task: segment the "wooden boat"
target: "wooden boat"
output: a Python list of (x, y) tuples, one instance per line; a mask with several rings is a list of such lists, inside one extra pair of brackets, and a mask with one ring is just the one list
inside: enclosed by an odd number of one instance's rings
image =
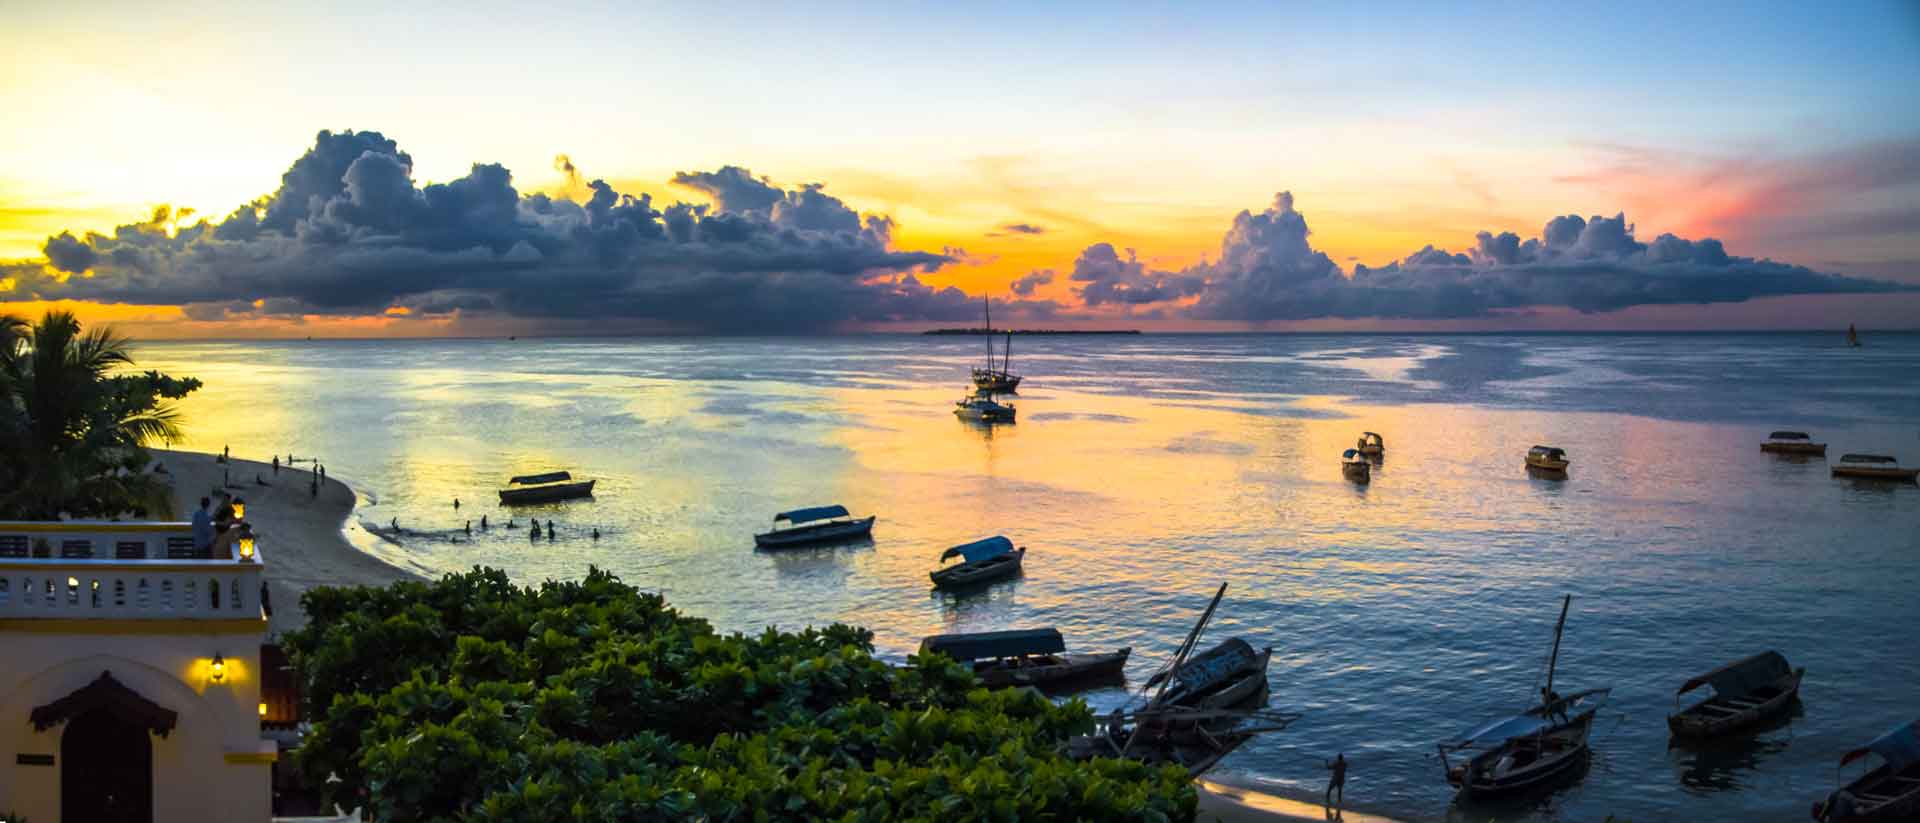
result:
[(1792, 669), (1783, 655), (1775, 651), (1767, 651), (1720, 667), (1685, 681), (1676, 693), (1676, 709), (1680, 696), (1703, 686), (1711, 686), (1714, 693), (1712, 697), (1677, 711), (1668, 717), (1669, 729), (1675, 737), (1691, 739), (1710, 738), (1745, 729), (1785, 712), (1796, 697), (1805, 669)]
[(1826, 451), (1826, 444), (1812, 442), (1808, 433), (1793, 431), (1774, 431), (1762, 443), (1760, 447), (1763, 452), (1798, 455), (1824, 455)]
[[(1562, 696), (1553, 691), (1553, 675), (1571, 596), (1566, 597), (1557, 627), (1541, 703), (1510, 717), (1495, 719), (1468, 730), (1437, 746), (1447, 781), (1456, 788), (1460, 800), (1486, 799), (1528, 791), (1552, 784), (1575, 771), (1589, 755), (1588, 741), (1595, 717), (1610, 693), (1610, 688), (1593, 689)], [(1464, 761), (1456, 763), (1450, 756), (1466, 755)]]
[(1066, 652), (1064, 642), (1057, 628), (937, 635), (923, 639), (919, 654), (943, 654), (968, 665), (987, 687), (1028, 686), (1052, 687), (1120, 678), (1132, 649), (1124, 647), (1112, 653), (1077, 654)]
[(1570, 463), (1564, 450), (1556, 447), (1537, 445), (1531, 448), (1525, 458), (1525, 464), (1530, 468), (1548, 472), (1562, 472), (1566, 471)]
[(1356, 449), (1349, 449), (1344, 451), (1341, 460), (1342, 471), (1346, 478), (1354, 482), (1364, 484), (1370, 482), (1370, 476), (1371, 466), (1364, 455)]
[(935, 588), (950, 589), (969, 587), (1010, 577), (1021, 571), (1025, 548), (1015, 548), (1008, 538), (998, 536), (946, 549), (940, 557), (942, 562), (955, 557), (963, 557), (963, 562), (931, 571), (930, 576)]
[(1851, 453), (1843, 455), (1831, 468), (1832, 476), (1857, 478), (1913, 481), (1920, 476), (1920, 468), (1906, 468), (1901, 466), (1895, 457), (1883, 455)]
[(1359, 452), (1370, 457), (1383, 456), (1384, 452), (1384, 444), (1382, 436), (1373, 432), (1363, 432), (1356, 447)]
[(800, 509), (778, 513), (774, 519), (774, 531), (755, 535), (756, 546), (766, 548), (776, 548), (846, 541), (869, 535), (876, 517), (852, 518), (845, 506), (833, 505)]
[(990, 316), (990, 300), (985, 300), (987, 352), (986, 368), (972, 368), (972, 381), (978, 391), (984, 393), (1015, 393), (1022, 377), (1010, 372), (1010, 354), (1012, 333), (1008, 332), (1006, 338), (1006, 354), (996, 369), (994, 358), (994, 352), (991, 340), (992, 330)]
[(1920, 821), (1920, 720), (1892, 729), (1861, 748), (1845, 753), (1838, 764), (1841, 768), (1870, 755), (1878, 755), (1883, 761), (1881, 765), (1847, 783), (1814, 806), (1813, 815), (1816, 820), (1832, 823)]
[(1015, 422), (1015, 407), (1011, 404), (1003, 404), (996, 401), (988, 394), (976, 393), (956, 403), (955, 415), (963, 419), (985, 422)]
[(590, 497), (596, 480), (574, 481), (569, 472), (559, 471), (550, 473), (512, 477), (509, 481), (509, 488), (498, 490), (500, 502), (507, 505), (535, 504)]

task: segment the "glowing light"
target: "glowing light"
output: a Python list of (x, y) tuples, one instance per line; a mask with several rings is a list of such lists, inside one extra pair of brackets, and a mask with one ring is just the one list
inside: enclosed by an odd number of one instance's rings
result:
[(210, 665), (210, 680), (217, 683), (224, 681), (226, 665), (223, 658), (220, 654), (216, 654), (212, 659)]

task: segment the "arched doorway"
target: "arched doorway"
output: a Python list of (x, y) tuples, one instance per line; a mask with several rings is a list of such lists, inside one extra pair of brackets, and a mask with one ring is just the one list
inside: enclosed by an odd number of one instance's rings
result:
[(152, 823), (152, 803), (153, 787), (152, 742), (148, 729), (101, 707), (69, 719), (61, 737), (61, 819), (67, 823)]

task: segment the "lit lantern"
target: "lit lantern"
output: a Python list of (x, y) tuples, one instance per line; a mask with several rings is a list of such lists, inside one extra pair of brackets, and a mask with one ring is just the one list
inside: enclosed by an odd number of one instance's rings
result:
[(262, 702), (258, 704), (258, 713), (261, 718), (265, 718), (268, 711), (267, 703)]
[(211, 681), (218, 683), (224, 680), (226, 664), (223, 658), (220, 654), (216, 654), (212, 659), (210, 665), (210, 677)]
[(238, 541), (240, 557), (241, 561), (253, 561), (255, 554), (255, 538), (250, 532), (243, 532)]
[(236, 520), (243, 520), (245, 516), (245, 502), (243, 498), (235, 498), (232, 502), (233, 513)]

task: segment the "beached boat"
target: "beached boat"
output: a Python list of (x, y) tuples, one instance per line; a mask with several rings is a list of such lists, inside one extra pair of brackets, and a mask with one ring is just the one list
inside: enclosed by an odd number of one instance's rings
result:
[(1364, 455), (1356, 449), (1348, 449), (1343, 452), (1341, 460), (1342, 470), (1347, 479), (1362, 484), (1370, 482), (1371, 465)]
[[(1597, 711), (1605, 704), (1611, 689), (1601, 688), (1560, 695), (1553, 690), (1553, 676), (1571, 596), (1566, 597), (1557, 627), (1541, 702), (1515, 715), (1481, 723), (1437, 745), (1446, 778), (1456, 789), (1460, 800), (1487, 799), (1546, 787), (1574, 772), (1589, 754), (1588, 741)], [(1453, 758), (1465, 756), (1457, 764)]]
[(535, 504), (591, 497), (596, 480), (574, 481), (569, 472), (559, 471), (548, 473), (513, 477), (509, 481), (509, 488), (498, 490), (500, 502), (507, 505)]
[(1878, 755), (1883, 761), (1881, 765), (1847, 783), (1814, 806), (1813, 815), (1816, 820), (1833, 823), (1913, 821), (1920, 820), (1920, 720), (1893, 729), (1861, 747), (1844, 754), (1839, 763), (1841, 768), (1871, 755)]
[(943, 562), (958, 556), (964, 561), (932, 571), (930, 576), (935, 588), (951, 589), (968, 587), (1011, 577), (1021, 571), (1025, 547), (1015, 548), (1011, 541), (1002, 535), (946, 549), (939, 559)]
[(919, 652), (923, 655), (939, 653), (969, 665), (983, 684), (991, 688), (1014, 686), (1035, 686), (1053, 689), (1066, 685), (1085, 684), (1121, 678), (1132, 649), (1124, 648), (1108, 653), (1066, 653), (1063, 637), (1056, 628), (930, 636), (922, 641)]
[(1006, 334), (1006, 354), (996, 368), (992, 343), (992, 329), (990, 315), (990, 300), (985, 300), (987, 352), (986, 368), (973, 367), (971, 375), (973, 384), (981, 393), (1015, 393), (1022, 377), (1010, 372), (1010, 355), (1012, 332)]
[(846, 541), (869, 535), (876, 517), (853, 518), (843, 505), (805, 508), (779, 513), (774, 517), (774, 531), (755, 535), (756, 546), (766, 548), (776, 548)]
[(1015, 405), (999, 403), (988, 394), (982, 393), (975, 393), (956, 403), (955, 415), (963, 419), (985, 422), (1015, 422)]
[(1564, 450), (1556, 447), (1537, 445), (1531, 448), (1525, 458), (1525, 463), (1529, 468), (1549, 472), (1562, 472), (1566, 471), (1570, 463)]
[(1773, 431), (1762, 443), (1760, 447), (1763, 452), (1799, 455), (1824, 455), (1826, 451), (1826, 444), (1812, 442), (1808, 433), (1793, 431)]
[(1364, 432), (1359, 439), (1356, 447), (1359, 452), (1370, 457), (1382, 456), (1384, 452), (1384, 442), (1382, 436), (1373, 432)]
[(1709, 698), (1677, 711), (1668, 717), (1669, 729), (1675, 737), (1693, 739), (1716, 737), (1748, 728), (1787, 711), (1797, 695), (1805, 668), (1793, 669), (1782, 655), (1775, 651), (1767, 651), (1720, 667), (1685, 681), (1675, 694), (1676, 709), (1681, 696), (1703, 686), (1711, 686), (1714, 694)]
[(1831, 476), (1840, 477), (1912, 481), (1920, 476), (1920, 468), (1906, 468), (1901, 466), (1895, 457), (1883, 455), (1851, 453), (1843, 455), (1831, 468)]

